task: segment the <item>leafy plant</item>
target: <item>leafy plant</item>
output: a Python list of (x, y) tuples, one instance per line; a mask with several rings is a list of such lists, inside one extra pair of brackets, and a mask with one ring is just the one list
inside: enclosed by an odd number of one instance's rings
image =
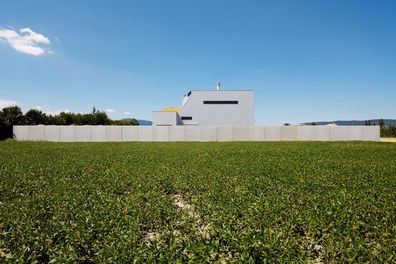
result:
[(371, 142), (282, 142), (182, 143), (59, 143), (37, 142), (0, 142), (0, 261), (30, 263), (67, 262), (123, 263), (130, 262), (240, 262), (244, 263), (269, 262), (285, 263), (296, 262), (367, 262), (390, 263), (395, 261), (396, 227), (396, 145)]

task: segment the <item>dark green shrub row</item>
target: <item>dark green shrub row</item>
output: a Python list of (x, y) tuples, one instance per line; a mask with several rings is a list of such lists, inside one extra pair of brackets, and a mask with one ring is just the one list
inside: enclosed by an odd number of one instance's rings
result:
[(98, 110), (94, 107), (92, 113), (84, 114), (67, 112), (62, 112), (57, 115), (47, 115), (40, 110), (32, 109), (23, 114), (19, 106), (12, 106), (0, 110), (0, 140), (13, 137), (12, 132), (12, 126), (17, 125), (92, 125), (140, 125), (136, 119), (124, 120), (111, 120), (106, 113)]

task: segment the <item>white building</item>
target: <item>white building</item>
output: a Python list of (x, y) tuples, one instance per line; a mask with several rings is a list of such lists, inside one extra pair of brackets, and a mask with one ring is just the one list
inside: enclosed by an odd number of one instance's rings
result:
[(196, 125), (254, 125), (254, 107), (253, 90), (220, 90), (218, 85), (217, 90), (192, 90), (184, 97), (181, 110), (179, 112), (175, 111), (153, 111), (153, 126)]

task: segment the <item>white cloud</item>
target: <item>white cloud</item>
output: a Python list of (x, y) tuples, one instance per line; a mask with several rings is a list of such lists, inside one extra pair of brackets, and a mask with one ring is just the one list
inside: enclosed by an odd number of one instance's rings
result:
[(52, 110), (47, 106), (43, 106), (38, 105), (32, 108), (43, 112), (48, 115), (52, 115), (53, 116), (58, 115), (62, 112), (68, 113), (72, 112), (68, 109), (62, 109)]
[(44, 109), (43, 108), (43, 107), (39, 105), (34, 107), (33, 108), (33, 109), (40, 110)]
[(124, 112), (124, 115), (131, 115), (133, 113), (129, 112)]
[(18, 51), (23, 53), (36, 56), (40, 56), (51, 52), (48, 50), (46, 50), (39, 45), (48, 45), (51, 43), (49, 39), (43, 35), (37, 33), (33, 31), (29, 28), (23, 28), (19, 30), (19, 34), (17, 31), (10, 29), (0, 29), (0, 40), (2, 40), (9, 44), (13, 48)]
[(53, 116), (58, 115), (62, 112), (68, 113), (72, 112), (68, 109), (62, 109), (58, 110), (52, 110), (54, 111), (48, 110), (45, 111), (41, 110), (48, 115), (52, 115)]
[(114, 113), (117, 111), (115, 110), (110, 108), (105, 110), (107, 111), (105, 112), (110, 113)]
[(0, 110), (6, 107), (15, 106), (19, 104), (15, 101), (10, 100), (6, 100), (0, 99)]

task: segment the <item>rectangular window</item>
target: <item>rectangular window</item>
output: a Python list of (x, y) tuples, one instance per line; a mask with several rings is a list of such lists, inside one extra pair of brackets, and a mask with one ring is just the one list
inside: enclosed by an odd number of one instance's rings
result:
[(192, 117), (190, 116), (185, 116), (181, 117), (181, 120), (192, 120)]
[(203, 101), (204, 104), (238, 104), (238, 101)]

